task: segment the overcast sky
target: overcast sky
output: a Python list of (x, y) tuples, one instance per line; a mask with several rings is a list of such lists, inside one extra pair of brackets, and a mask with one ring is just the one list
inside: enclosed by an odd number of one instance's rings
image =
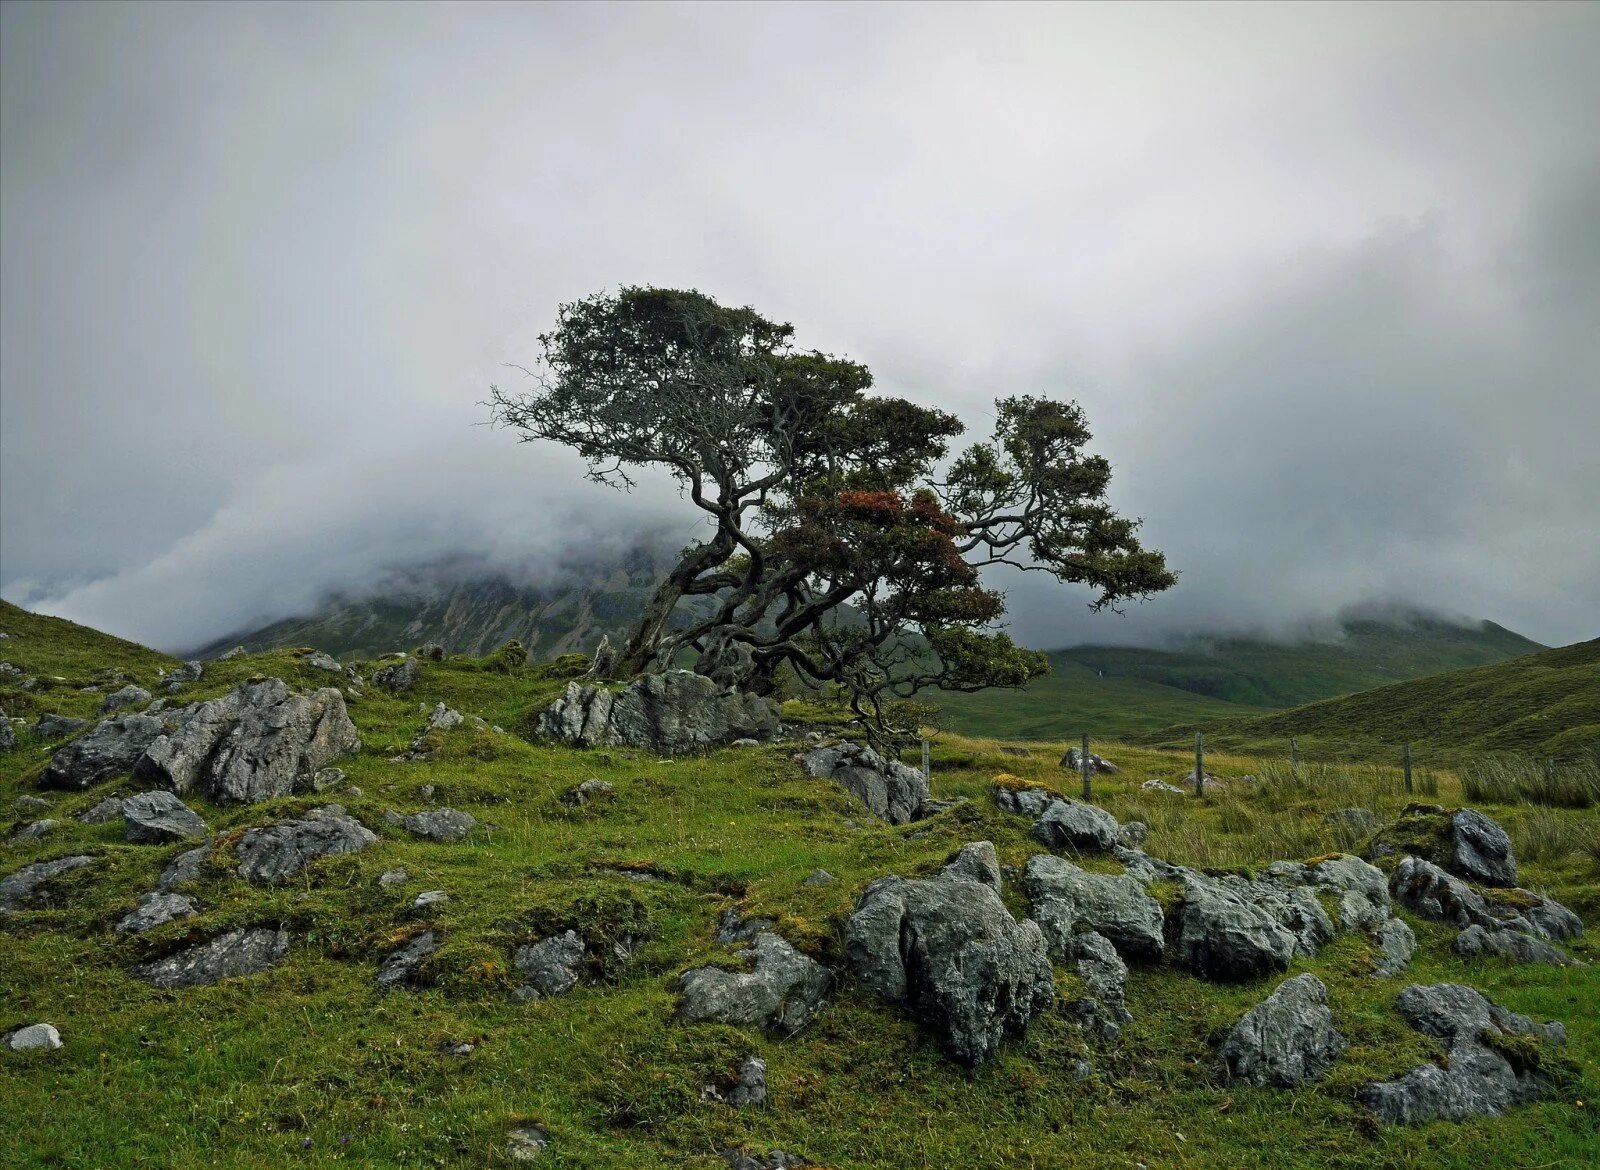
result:
[(559, 302), (628, 282), (693, 287), (794, 323), (801, 343), (867, 361), (883, 389), (955, 409), (979, 431), (997, 394), (1048, 393), (1081, 400), (1116, 471), (1113, 495), (1183, 575), (1176, 590), (1123, 616), (1088, 614), (1084, 595), (1033, 578), (1012, 587), (1015, 632), (1034, 645), (1155, 639), (1179, 630), (1295, 629), (1354, 603), (1399, 602), (1495, 620), (1550, 644), (1600, 635), (1600, 4), (1059, 6), (117, 5), (6, 3), (0, 37), (0, 585), (5, 597), (175, 650), (309, 607), (329, 588), (357, 588), (388, 567), (465, 552), (534, 576), (576, 552), (607, 555), (645, 529), (680, 544), (692, 534), (690, 506), (659, 490), (626, 497), (579, 482), (575, 460), (482, 426), (486, 386), (530, 359)]

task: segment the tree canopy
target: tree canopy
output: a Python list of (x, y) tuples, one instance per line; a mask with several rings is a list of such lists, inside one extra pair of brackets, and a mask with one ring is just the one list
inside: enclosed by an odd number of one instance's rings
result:
[[(1091, 588), (1094, 609), (1160, 592), (1176, 582), (1161, 553), (1141, 547), (1137, 520), (1119, 516), (1105, 501), (1111, 465), (1085, 450), (1091, 434), (1079, 405), (1031, 395), (998, 399), (993, 435), (950, 457), (950, 443), (965, 430), (953, 414), (872, 392), (872, 373), (858, 361), (794, 347), (792, 328), (693, 291), (628, 287), (561, 306), (527, 391), (490, 390), (492, 419), (530, 441), (554, 441), (578, 451), (595, 481), (625, 487), (639, 468), (665, 468), (708, 519), (708, 537), (687, 547), (658, 588), (613, 669), (622, 678), (685, 661), (724, 685), (770, 695), (786, 669), (808, 684), (836, 684), (875, 737), (894, 732), (893, 705), (928, 688), (964, 690), (1020, 685), (1049, 670), (1045, 655), (1016, 646), (1000, 627), (1004, 597), (980, 582), (983, 568), (1004, 564)], [(694, 596), (711, 598), (685, 621), (679, 603)]]

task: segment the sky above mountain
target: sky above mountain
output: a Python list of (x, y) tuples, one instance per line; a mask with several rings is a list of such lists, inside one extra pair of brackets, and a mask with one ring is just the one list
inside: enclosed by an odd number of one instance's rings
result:
[(675, 546), (696, 536), (693, 509), (653, 480), (629, 496), (581, 482), (576, 459), (484, 426), (487, 385), (516, 380), (560, 302), (630, 282), (692, 287), (794, 323), (800, 343), (867, 361), (884, 390), (951, 408), (982, 432), (996, 395), (1042, 392), (1081, 400), (1117, 473), (1112, 495), (1183, 574), (1178, 588), (1121, 616), (1088, 613), (1085, 596), (1034, 576), (1008, 580), (1016, 634), (1032, 644), (1153, 641), (1182, 630), (1300, 630), (1351, 604), (1398, 603), (1493, 619), (1550, 645), (1600, 633), (1600, 135), (1600, 5), (1062, 5), (11, 5), (0, 8), (0, 594), (160, 646), (181, 647), (306, 609), (329, 589), (357, 590), (395, 566), (465, 555), (533, 579), (649, 540)]

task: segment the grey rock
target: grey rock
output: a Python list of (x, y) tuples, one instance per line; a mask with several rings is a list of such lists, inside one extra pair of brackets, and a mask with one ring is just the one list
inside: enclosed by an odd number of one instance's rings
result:
[(86, 720), (52, 713), (48, 713), (40, 717), (33, 730), (36, 736), (43, 739), (53, 739), (73, 734), (88, 724)]
[(1094, 931), (1085, 931), (1063, 941), (1059, 951), (1064, 960), (1073, 962), (1076, 973), (1089, 993), (1068, 1005), (1068, 1011), (1082, 1025), (1108, 1043), (1117, 1039), (1121, 1025), (1132, 1018), (1125, 1001), (1128, 968), (1109, 940)]
[(1459, 876), (1484, 885), (1511, 887), (1517, 885), (1517, 867), (1511, 840), (1500, 825), (1475, 808), (1456, 811), (1451, 818), (1451, 842), (1452, 854), (1448, 868)]
[(700, 752), (744, 738), (771, 740), (781, 732), (778, 709), (770, 700), (733, 689), (722, 689), (711, 678), (689, 671), (675, 670), (645, 676), (615, 690), (598, 683), (570, 682), (561, 698), (540, 714), (537, 727), (541, 737), (583, 747), (632, 746), (667, 755)]
[(34, 814), (51, 811), (52, 805), (48, 800), (38, 797), (26, 794), (16, 798), (13, 805), (16, 812), (23, 815)]
[(360, 741), (339, 690), (329, 687), (307, 695), (293, 694), (280, 678), (246, 683), (225, 697), (196, 705), (179, 728), (152, 741), (134, 766), (137, 775), (181, 794), (198, 789), (215, 799), (254, 802), (288, 795), (311, 788), (313, 776), (341, 756), (359, 750)]
[(950, 1057), (970, 1067), (996, 1054), (1004, 1034), (1023, 1031), (1032, 1017), (1054, 1000), (1054, 986), (1045, 940), (1036, 922), (1016, 922), (992, 887), (956, 876), (917, 881), (888, 876), (870, 884), (844, 928), (847, 958), (865, 988), (900, 1006), (934, 1032)]
[(62, 1041), (58, 1030), (50, 1023), (37, 1023), (16, 1029), (4, 1035), (4, 1045), (12, 1051), (43, 1050), (54, 1050), (62, 1047)]
[(757, 935), (774, 929), (776, 924), (773, 919), (758, 917), (742, 917), (736, 909), (726, 909), (720, 917), (715, 936), (717, 942), (723, 945), (753, 942)]
[(1517, 896), (1519, 902), (1527, 904), (1520, 906), (1520, 916), (1526, 920), (1532, 928), (1533, 932), (1545, 938), (1559, 941), (1584, 934), (1584, 923), (1578, 915), (1555, 899), (1516, 887), (1511, 893)]
[(1407, 970), (1417, 945), (1414, 933), (1402, 919), (1390, 918), (1381, 924), (1372, 936), (1379, 953), (1374, 965), (1374, 975), (1381, 978), (1395, 977)]
[(164, 712), (157, 716), (124, 712), (100, 722), (92, 730), (58, 749), (40, 779), (40, 787), (81, 790), (131, 769), (151, 744), (177, 726), (175, 713)]
[(378, 879), (378, 885), (382, 888), (387, 888), (407, 882), (411, 879), (408, 871), (403, 868), (396, 868), (384, 872)]
[(0, 751), (12, 751), (16, 746), (16, 733), (15, 728), (4, 712), (0, 710)]
[(198, 681), (202, 678), (204, 671), (203, 663), (197, 660), (191, 660), (184, 663), (166, 674), (163, 681), (170, 686), (175, 683), (180, 685)]
[(539, 1159), (551, 1143), (549, 1133), (542, 1125), (527, 1123), (512, 1128), (508, 1131), (505, 1151), (508, 1158), (514, 1162), (530, 1162)]
[(125, 827), (125, 839), (131, 843), (161, 843), (205, 836), (209, 830), (203, 820), (172, 793), (164, 790), (139, 793), (123, 801), (121, 809)]
[(1460, 929), (1479, 924), (1489, 930), (1508, 927), (1534, 933), (1532, 924), (1512, 910), (1505, 910), (1503, 916), (1494, 912), (1483, 897), (1461, 880), (1424, 859), (1408, 856), (1401, 859), (1391, 874), (1389, 886), (1392, 899), (1402, 907), (1425, 918), (1446, 923)]
[(339, 662), (327, 653), (320, 651), (316, 651), (302, 659), (302, 664), (310, 668), (334, 674), (343, 674), (343, 668)]
[(867, 745), (851, 743), (815, 748), (805, 755), (802, 762), (808, 775), (814, 778), (831, 780), (856, 796), (874, 815), (891, 824), (904, 824), (924, 816), (929, 797), (928, 781), (920, 770), (895, 761), (887, 760)]
[(171, 891), (181, 884), (198, 879), (210, 846), (201, 846), (181, 852), (168, 865), (158, 880), (157, 887), (158, 892), (166, 893)]
[(781, 1150), (774, 1150), (756, 1155), (744, 1149), (725, 1148), (717, 1150), (730, 1170), (805, 1170), (814, 1164), (797, 1155)]
[(1255, 881), (1235, 875), (1229, 875), (1219, 878), (1205, 879), (1212, 884), (1226, 889), (1271, 917), (1295, 937), (1295, 953), (1305, 956), (1314, 955), (1335, 936), (1335, 924), (1310, 889), (1281, 886), (1271, 882)]
[(312, 809), (302, 817), (246, 830), (235, 848), (239, 875), (256, 885), (281, 884), (302, 871), (307, 863), (318, 857), (356, 852), (376, 842), (377, 836), (337, 806)]
[(427, 912), (432, 908), (448, 901), (449, 896), (446, 890), (431, 890), (419, 893), (413, 901), (411, 908), (413, 912), (420, 913)]
[(1460, 932), (1452, 945), (1452, 951), (1464, 957), (1493, 956), (1508, 959), (1518, 963), (1541, 963), (1559, 966), (1575, 966), (1580, 964), (1559, 947), (1533, 935), (1505, 928), (1487, 929), (1483, 926), (1475, 924)]
[(1325, 985), (1312, 974), (1303, 974), (1281, 983), (1268, 998), (1249, 1011), (1233, 1029), (1220, 1050), (1229, 1080), (1290, 1089), (1322, 1076), (1348, 1044), (1334, 1028)]
[(1184, 789), (1158, 779), (1153, 778), (1147, 780), (1141, 784), (1141, 790), (1182, 796), (1187, 794)]
[(1118, 822), (1111, 814), (1100, 808), (1074, 800), (1055, 799), (1049, 804), (1030, 830), (1031, 835), (1047, 847), (1072, 849), (1078, 851), (1108, 851), (1118, 844)]
[(737, 748), (753, 748), (761, 746), (759, 741), (752, 737), (744, 737), (733, 740), (730, 746)]
[(1056, 797), (1047, 790), (1039, 787), (1015, 788), (997, 784), (993, 790), (997, 806), (1003, 810), (1036, 818), (1040, 816)]
[(1184, 967), (1205, 978), (1225, 982), (1249, 980), (1286, 970), (1297, 946), (1297, 937), (1274, 917), (1242, 896), (1242, 891), (1219, 882), (1185, 879), (1183, 904), (1177, 912), (1177, 934), (1174, 945), (1175, 959)]
[(236, 659), (244, 656), (248, 653), (243, 646), (238, 646), (218, 656), (220, 661), (227, 661)]
[(1118, 951), (1130, 957), (1156, 959), (1164, 954), (1163, 917), (1160, 904), (1134, 876), (1090, 873), (1063, 859), (1049, 855), (1037, 855), (1028, 860), (1022, 883), (1032, 906), (1031, 916), (1039, 925), (1053, 953), (1065, 956), (1078, 927), (1085, 927), (1107, 938)]
[(803, 880), (802, 885), (815, 886), (831, 884), (837, 880), (833, 875), (824, 869), (816, 869)]
[(614, 799), (616, 792), (615, 786), (599, 779), (587, 779), (563, 794), (561, 799), (566, 803), (582, 807), (604, 800)]
[(43, 837), (58, 827), (59, 822), (53, 819), (46, 818), (28, 824), (8, 838), (8, 844), (14, 846)]
[(964, 844), (955, 857), (942, 869), (941, 876), (965, 878), (988, 886), (999, 894), (1002, 887), (1002, 876), (997, 852), (993, 844), (987, 840)]
[(199, 911), (196, 902), (190, 896), (159, 892), (143, 894), (137, 906), (118, 922), (115, 929), (120, 933), (140, 934), (177, 919), (194, 917)]
[(766, 1062), (755, 1056), (748, 1056), (740, 1064), (735, 1082), (725, 1097), (728, 1103), (737, 1107), (763, 1107), (767, 1104)]
[(437, 931), (430, 929), (420, 933), (384, 958), (376, 976), (377, 987), (385, 991), (400, 987), (416, 988), (422, 985), (422, 963), (439, 949), (442, 939)]
[(122, 815), (123, 798), (108, 797), (76, 816), (80, 822), (88, 824), (98, 824), (120, 819)]
[(1539, 1044), (1565, 1044), (1566, 1031), (1559, 1023), (1537, 1024), (1526, 1017), (1503, 1009), (1472, 988), (1456, 984), (1407, 986), (1396, 1003), (1400, 1013), (1413, 1027), (1439, 1041), (1447, 1049), (1447, 1068), (1433, 1063), (1417, 1066), (1396, 1081), (1367, 1083), (1359, 1091), (1358, 1100), (1382, 1120), (1390, 1123), (1419, 1124), (1438, 1119), (1461, 1120), (1474, 1116), (1497, 1115), (1511, 1107), (1543, 1096), (1549, 1084), (1536, 1068), (1512, 1063), (1497, 1047), (1485, 1042), (1485, 1037), (1509, 1039), (1525, 1038)]
[(407, 815), (401, 820), (405, 827), (416, 835), (439, 842), (454, 843), (465, 841), (477, 824), (476, 819), (470, 814), (450, 808), (440, 808)]
[(73, 855), (30, 864), (0, 880), (0, 910), (17, 910), (39, 901), (45, 885), (61, 875), (93, 863), (95, 859), (84, 855)]
[(418, 658), (436, 662), (441, 662), (445, 659), (446, 651), (443, 645), (433, 642), (428, 642), (418, 647), (415, 652)]
[(421, 675), (421, 663), (415, 658), (407, 657), (398, 663), (380, 668), (372, 673), (372, 684), (394, 693), (401, 693), (410, 689)]
[(193, 945), (165, 958), (136, 965), (130, 969), (133, 975), (159, 988), (172, 988), (207, 985), (226, 979), (261, 973), (279, 965), (287, 955), (289, 940), (286, 931), (267, 928), (251, 928), (230, 931), (206, 942)]
[(821, 1007), (831, 982), (826, 968), (798, 951), (777, 934), (765, 932), (756, 935), (753, 948), (754, 968), (746, 972), (733, 972), (710, 967), (692, 969), (679, 977), (680, 1017), (690, 1022), (713, 1021), (740, 1026), (759, 1026), (781, 1035), (793, 1035), (803, 1029)]
[[(1072, 772), (1082, 772), (1082, 758), (1079, 747), (1069, 747), (1059, 762), (1059, 767)], [(1090, 752), (1089, 757), (1091, 772), (1103, 774), (1118, 774), (1120, 769), (1110, 762), (1097, 754)]]
[(1147, 840), (1148, 828), (1142, 821), (1131, 821), (1121, 825), (1118, 832), (1117, 841), (1120, 846), (1133, 849), (1142, 849)]
[(153, 697), (151, 692), (135, 685), (130, 684), (106, 696), (99, 709), (102, 714), (109, 714), (124, 707), (149, 703)]
[[(309, 787), (312, 792), (323, 792), (339, 785), (348, 777), (343, 769), (336, 767), (327, 767), (313, 773), (310, 779)], [(354, 795), (359, 795), (359, 791), (355, 791)]]
[(513, 956), (514, 964), (527, 981), (526, 986), (542, 997), (555, 997), (571, 991), (578, 983), (579, 969), (585, 955), (585, 944), (576, 932), (570, 929), (560, 935), (550, 937), (533, 944), (518, 947)]
[(432, 800), (437, 790), (436, 785), (430, 783), (422, 786), (419, 790), (420, 795), (424, 799)]
[(1289, 861), (1274, 862), (1263, 872), (1262, 879), (1288, 888), (1304, 887), (1329, 891), (1339, 898), (1339, 919), (1341, 927), (1347, 930), (1376, 928), (1390, 917), (1390, 897), (1387, 878), (1378, 868), (1350, 854), (1340, 854), (1308, 863)]

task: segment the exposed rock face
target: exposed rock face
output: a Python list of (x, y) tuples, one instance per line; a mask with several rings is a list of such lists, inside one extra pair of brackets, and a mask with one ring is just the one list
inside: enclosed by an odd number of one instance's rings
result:
[(202, 703), (192, 709), (180, 728), (151, 742), (134, 768), (137, 774), (182, 794), (197, 789), (218, 800), (254, 802), (288, 795), (297, 790), (311, 790), (314, 775), (341, 756), (359, 750), (360, 741), (338, 689), (324, 688), (307, 695), (292, 694), (280, 678), (244, 684), (224, 698)]
[(418, 934), (386, 957), (382, 962), (376, 977), (377, 986), (385, 991), (400, 987), (418, 987), (422, 984), (421, 971), (423, 962), (440, 948), (442, 940), (437, 931), (429, 929)]
[(401, 662), (380, 668), (372, 673), (372, 684), (395, 693), (399, 693), (409, 690), (421, 675), (421, 664), (416, 658), (407, 657)]
[(923, 816), (929, 797), (928, 781), (921, 771), (898, 762), (885, 759), (866, 745), (846, 743), (834, 746), (816, 748), (805, 755), (803, 763), (808, 775), (820, 779), (829, 779), (845, 788), (863, 802), (874, 815), (892, 824), (904, 824)]
[(987, 840), (964, 844), (955, 856), (941, 871), (942, 877), (957, 877), (975, 881), (988, 886), (998, 893), (1002, 887), (1002, 876), (997, 852), (993, 844)]
[(1300, 886), (1331, 891), (1339, 897), (1339, 923), (1345, 930), (1377, 928), (1390, 917), (1390, 897), (1387, 880), (1381, 870), (1350, 854), (1339, 854), (1310, 862), (1278, 861), (1267, 867), (1262, 876), (1265, 880), (1290, 888)]
[(169, 721), (175, 713), (165, 712), (158, 716), (123, 713), (102, 721), (91, 731), (60, 748), (54, 755), (39, 782), (42, 787), (81, 790), (129, 770), (152, 743), (179, 724)]
[(176, 919), (194, 917), (199, 911), (194, 899), (186, 895), (153, 892), (142, 896), (137, 907), (131, 911), (118, 922), (115, 929), (120, 933), (139, 934)]
[(1452, 945), (1452, 951), (1464, 957), (1496, 956), (1520, 963), (1544, 963), (1559, 966), (1581, 965), (1562, 949), (1532, 935), (1505, 928), (1487, 929), (1481, 925), (1473, 925), (1460, 932)]
[(1399, 996), (1397, 1008), (1412, 1026), (1441, 1042), (1448, 1054), (1448, 1068), (1431, 1063), (1418, 1066), (1396, 1081), (1369, 1083), (1361, 1088), (1357, 1099), (1385, 1122), (1416, 1124), (1438, 1119), (1461, 1120), (1474, 1116), (1499, 1114), (1509, 1107), (1537, 1098), (1547, 1088), (1544, 1078), (1524, 1061), (1508, 1059), (1503, 1049), (1524, 1038), (1538, 1044), (1565, 1044), (1566, 1030), (1558, 1023), (1539, 1025), (1524, 1016), (1503, 1009), (1472, 988), (1456, 984), (1408, 986)]
[(225, 979), (260, 973), (279, 965), (287, 954), (289, 941), (286, 931), (263, 928), (251, 928), (231, 931), (162, 959), (136, 965), (130, 969), (133, 975), (159, 988), (171, 988), (206, 985)]
[[(1082, 772), (1082, 755), (1079, 747), (1069, 747), (1059, 762), (1060, 768), (1075, 772)], [(1117, 774), (1120, 770), (1113, 764), (1097, 754), (1089, 752), (1090, 771), (1102, 774)]]
[(1576, 913), (1552, 898), (1516, 888), (1512, 893), (1518, 895), (1529, 904), (1522, 908), (1520, 915), (1529, 922), (1536, 932), (1551, 940), (1561, 940), (1578, 936), (1584, 933), (1584, 923)]
[(1036, 818), (1040, 816), (1056, 797), (1044, 788), (1034, 787), (1019, 788), (1001, 784), (995, 784), (994, 793), (997, 806), (1003, 810)]
[(41, 715), (33, 730), (36, 736), (43, 739), (60, 738), (74, 733), (88, 724), (85, 720), (52, 713)]
[(523, 998), (554, 997), (571, 991), (577, 985), (579, 969), (585, 954), (585, 944), (576, 932), (569, 929), (564, 934), (547, 938), (533, 944), (519, 947), (513, 955), (514, 964), (527, 980), (526, 990), (534, 993)]
[(772, 932), (757, 934), (754, 946), (755, 965), (750, 972), (731, 972), (709, 967), (691, 970), (680, 976), (680, 1017), (689, 1021), (713, 1021), (744, 1026), (760, 1026), (782, 1035), (792, 1035), (803, 1029), (821, 1006), (831, 982), (827, 970)]
[(92, 824), (104, 823), (121, 818), (123, 799), (116, 797), (108, 797), (76, 816), (81, 823)]
[(53, 819), (46, 818), (34, 822), (25, 826), (9, 838), (7, 844), (13, 846), (42, 837), (51, 832), (58, 826), (59, 822)]
[(62, 1041), (58, 1030), (50, 1023), (38, 1023), (13, 1030), (2, 1036), (5, 1047), (13, 1051), (42, 1050), (54, 1050), (62, 1047)]
[(94, 858), (84, 855), (73, 855), (28, 865), (0, 880), (0, 912), (20, 909), (37, 901), (47, 883), (64, 874), (93, 863)]
[(206, 836), (208, 829), (203, 820), (171, 792), (158, 790), (139, 794), (122, 801), (121, 810), (125, 825), (125, 839), (132, 843), (158, 843)]
[(1312, 974), (1303, 974), (1282, 983), (1268, 998), (1249, 1011), (1232, 1030), (1220, 1051), (1230, 1079), (1258, 1085), (1291, 1088), (1321, 1077), (1347, 1045), (1344, 1039), (1334, 1028), (1325, 985)]
[(726, 1086), (708, 1085), (702, 1092), (702, 1098), (723, 1102), (736, 1107), (763, 1108), (767, 1103), (766, 1062), (754, 1055), (745, 1057)]
[(1296, 953), (1305, 956), (1315, 955), (1336, 934), (1333, 922), (1309, 888), (1283, 887), (1269, 882), (1249, 880), (1234, 874), (1206, 881), (1227, 891), (1270, 917), (1294, 936)]
[(158, 880), (157, 890), (164, 893), (169, 892), (184, 882), (195, 880), (199, 875), (209, 847), (203, 846), (180, 853), (166, 868)]
[(724, 911), (720, 917), (715, 936), (717, 942), (724, 945), (753, 942), (758, 934), (774, 930), (776, 923), (774, 919), (759, 917), (743, 917), (738, 910), (730, 908)]
[(1176, 961), (1202, 977), (1222, 981), (1243, 981), (1286, 970), (1297, 946), (1297, 937), (1269, 914), (1240, 896), (1240, 892), (1219, 882), (1190, 879), (1185, 880), (1183, 904), (1178, 912), (1178, 930), (1175, 942)]
[(1106, 938), (1121, 953), (1130, 957), (1157, 959), (1164, 953), (1163, 918), (1160, 905), (1133, 876), (1089, 873), (1059, 857), (1039, 854), (1028, 861), (1022, 883), (1032, 906), (1032, 917), (1040, 926), (1052, 952), (1064, 956), (1078, 926), (1085, 926)]
[(1109, 1043), (1120, 1034), (1120, 1025), (1132, 1018), (1125, 1002), (1128, 968), (1108, 939), (1092, 930), (1071, 936), (1060, 945), (1062, 959), (1074, 962), (1075, 971), (1090, 993), (1067, 1006), (1081, 1024)]
[(330, 655), (322, 651), (316, 651), (302, 659), (302, 664), (310, 668), (334, 674), (343, 674), (343, 669), (340, 663)]
[(476, 819), (469, 814), (450, 808), (440, 808), (407, 815), (400, 822), (412, 833), (432, 840), (449, 843), (465, 841), (477, 824)]
[(865, 987), (905, 1009), (936, 1034), (948, 1055), (960, 1062), (972, 1066), (996, 1054), (1004, 1034), (1023, 1031), (1030, 1019), (1054, 999), (1054, 986), (1045, 940), (1036, 922), (1015, 922), (994, 887), (962, 877), (942, 876), (934, 880), (878, 879), (867, 888), (845, 928), (846, 956)]
[(1461, 809), (1451, 816), (1451, 844), (1453, 852), (1448, 868), (1460, 876), (1485, 885), (1510, 887), (1517, 885), (1517, 867), (1510, 838), (1499, 824), (1476, 809)]
[(507, 1157), (514, 1162), (531, 1162), (539, 1159), (550, 1145), (551, 1141), (548, 1131), (541, 1125), (530, 1123), (514, 1127), (508, 1132), (505, 1150)]
[[(1488, 929), (1496, 929), (1509, 924), (1493, 914), (1484, 898), (1462, 881), (1424, 859), (1407, 856), (1398, 863), (1390, 878), (1390, 891), (1395, 902), (1416, 914), (1463, 929), (1480, 924)], [(1526, 921), (1512, 915), (1513, 920), (1526, 927)]]
[(109, 714), (124, 707), (149, 703), (154, 696), (147, 690), (130, 684), (106, 696), (100, 707), (101, 714)]
[(1110, 851), (1117, 843), (1119, 825), (1115, 818), (1103, 809), (1074, 800), (1052, 800), (1030, 830), (1032, 837), (1051, 848), (1068, 848), (1080, 851)]
[(735, 690), (722, 690), (710, 678), (688, 671), (676, 670), (642, 677), (615, 691), (595, 683), (570, 682), (561, 698), (539, 715), (538, 730), (542, 737), (583, 747), (629, 746), (649, 749), (665, 756), (704, 751), (742, 738), (771, 739), (780, 733), (778, 709), (770, 700)]
[(1373, 940), (1379, 951), (1374, 967), (1374, 975), (1383, 978), (1394, 977), (1406, 971), (1416, 948), (1416, 939), (1413, 931), (1402, 919), (1390, 918), (1380, 925), (1374, 933)]
[(16, 799), (13, 803), (14, 810), (22, 815), (30, 815), (49, 811), (53, 807), (48, 800), (28, 794), (24, 794)]
[(246, 830), (235, 848), (239, 875), (256, 885), (279, 884), (299, 873), (307, 863), (317, 857), (356, 852), (376, 842), (378, 837), (338, 806), (334, 805), (310, 810), (304, 817)]

